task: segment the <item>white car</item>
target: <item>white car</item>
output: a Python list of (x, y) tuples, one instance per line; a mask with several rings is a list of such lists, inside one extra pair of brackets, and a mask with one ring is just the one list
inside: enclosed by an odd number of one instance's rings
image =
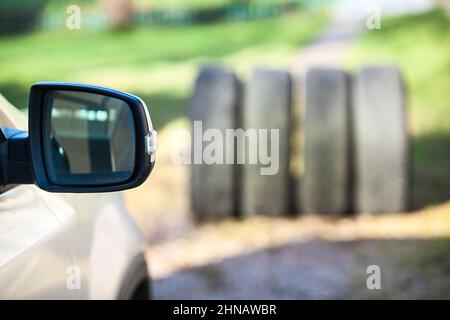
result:
[(140, 185), (150, 174), (155, 161), (156, 137), (145, 104), (138, 98), (129, 94), (100, 87), (70, 83), (39, 83), (31, 87), (27, 132), (27, 116), (0, 97), (0, 299), (145, 299), (149, 297), (149, 277), (143, 253), (144, 246), (143, 239), (123, 204), (119, 191)]

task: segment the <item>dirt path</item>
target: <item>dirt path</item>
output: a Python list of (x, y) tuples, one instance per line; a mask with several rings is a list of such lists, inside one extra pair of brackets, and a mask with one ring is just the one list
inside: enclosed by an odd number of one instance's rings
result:
[[(331, 8), (331, 16), (329, 25), (317, 38), (317, 39), (307, 46), (300, 48), (292, 68), (294, 72), (301, 72), (306, 68), (311, 66), (334, 67), (342, 67), (345, 62), (345, 58), (351, 48), (352, 42), (360, 33), (367, 30), (367, 22), (373, 15), (376, 11), (380, 13), (380, 27), (383, 28), (382, 22), (385, 17), (393, 15), (422, 12), (431, 9), (434, 4), (432, 0), (399, 0), (395, 1), (389, 0), (337, 0)], [(377, 29), (373, 29), (372, 32), (377, 32)]]
[[(219, 262), (181, 271), (155, 281), (153, 287), (156, 298), (161, 299), (389, 299), (428, 299), (439, 298), (450, 299), (449, 274), (448, 265), (444, 268), (432, 264), (440, 262), (438, 257), (418, 262), (409, 260), (414, 251), (425, 251), (438, 246), (450, 246), (450, 240), (367, 240), (343, 242), (333, 242), (318, 240), (293, 243), (284, 246), (271, 248), (223, 260)], [(378, 265), (381, 271), (381, 289), (368, 290), (366, 283), (368, 276), (366, 272), (369, 265)]]
[[(244, 221), (228, 221), (203, 225), (180, 239), (161, 243), (152, 247), (147, 253), (155, 280), (153, 284), (156, 298), (169, 299), (321, 299), (338, 298), (342, 299), (359, 298), (450, 298), (450, 201), (440, 206), (408, 214), (362, 215), (346, 218), (341, 217), (327, 218), (310, 215), (298, 217), (294, 219), (282, 218), (253, 217)], [(381, 290), (369, 290), (366, 285), (368, 276), (367, 269), (370, 265), (379, 266), (381, 271)]]
[(345, 58), (351, 48), (352, 42), (358, 35), (363, 30), (364, 26), (360, 22), (354, 21), (344, 22), (337, 20), (333, 20), (330, 24), (315, 41), (300, 49), (292, 66), (292, 71), (296, 73), (301, 73), (307, 68), (316, 66), (325, 67), (341, 67), (345, 62)]

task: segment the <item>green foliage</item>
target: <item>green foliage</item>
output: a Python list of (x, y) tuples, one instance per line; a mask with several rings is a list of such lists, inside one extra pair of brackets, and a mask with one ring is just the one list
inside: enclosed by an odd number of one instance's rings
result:
[(0, 2), (0, 10), (6, 10), (10, 11), (22, 9), (33, 9), (39, 7), (43, 7), (50, 0), (19, 0), (21, 1), (15, 0), (3, 0), (1, 1)]
[(290, 0), (177, 0), (168, 1), (166, 0), (135, 0), (134, 2), (138, 5), (143, 6), (147, 6), (155, 8), (165, 8), (169, 9), (178, 8), (206, 8), (217, 7), (229, 4), (250, 3), (250, 4), (255, 3), (272, 3), (276, 4), (288, 2)]

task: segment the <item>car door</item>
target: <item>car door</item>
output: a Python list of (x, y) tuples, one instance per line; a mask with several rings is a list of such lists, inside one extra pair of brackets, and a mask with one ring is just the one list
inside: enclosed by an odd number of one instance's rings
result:
[[(75, 290), (70, 290), (67, 285), (68, 280), (71, 275), (73, 260), (66, 236), (66, 231), (73, 226), (75, 219), (75, 212), (71, 205), (60, 196), (42, 191), (33, 185), (20, 185), (0, 194), (0, 298), (23, 298), (28, 299), (51, 298), (76, 298), (79, 293)], [(26, 127), (26, 118), (0, 95), (0, 127), (21, 128)]]

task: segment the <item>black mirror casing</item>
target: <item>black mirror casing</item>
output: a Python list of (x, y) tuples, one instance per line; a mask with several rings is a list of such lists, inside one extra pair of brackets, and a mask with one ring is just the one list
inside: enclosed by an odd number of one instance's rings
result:
[[(155, 161), (156, 139), (156, 133), (153, 129), (150, 117), (144, 102), (139, 98), (133, 95), (112, 89), (97, 86), (74, 83), (48, 82), (42, 82), (33, 85), (30, 90), (29, 111), (29, 141), (31, 160), (35, 178), (35, 182), (41, 189), (53, 192), (70, 192), (81, 193), (118, 191), (132, 188), (140, 185), (146, 180), (153, 168)], [(44, 116), (47, 112), (44, 101), (47, 92), (56, 90), (83, 92), (96, 94), (114, 98), (124, 101), (129, 105), (134, 121), (136, 146), (135, 149), (135, 159), (134, 168), (129, 178), (122, 182), (110, 183), (102, 183), (87, 185), (65, 185), (54, 184), (49, 177), (48, 164), (46, 161), (44, 146), (46, 142), (44, 136)]]

